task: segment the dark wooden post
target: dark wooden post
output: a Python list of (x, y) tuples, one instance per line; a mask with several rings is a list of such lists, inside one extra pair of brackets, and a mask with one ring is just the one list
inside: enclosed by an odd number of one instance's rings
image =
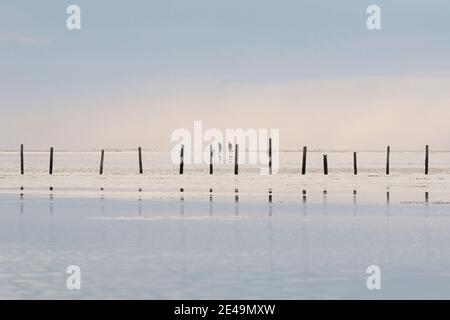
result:
[(389, 175), (390, 173), (390, 146), (387, 146), (387, 150), (386, 165), (386, 175)]
[(183, 174), (184, 170), (184, 145), (181, 146), (180, 157), (180, 161), (179, 174)]
[(142, 155), (142, 148), (140, 147), (138, 148), (139, 164), (139, 173), (142, 174), (143, 174), (143, 170)]
[(238, 175), (238, 152), (239, 146), (237, 143), (235, 146), (235, 156), (234, 173), (236, 175)]
[(429, 173), (429, 145), (426, 145), (425, 158), (425, 175), (428, 175)]
[(103, 174), (104, 160), (104, 150), (101, 150), (101, 154), (100, 169), (99, 174), (101, 175)]
[(24, 175), (24, 146), (25, 145), (21, 144), (20, 154), (21, 168), (21, 175)]
[(272, 138), (269, 138), (269, 175), (272, 175)]
[(209, 172), (211, 176), (213, 173), (213, 148), (211, 144), (210, 146), (210, 163)]
[(328, 175), (328, 167), (327, 154), (324, 154), (323, 157), (323, 163), (324, 175)]
[(54, 149), (52, 146), (50, 149), (50, 158), (49, 173), (51, 176), (53, 173), (53, 157)]
[(354, 175), (357, 175), (357, 153), (355, 152), (353, 152), (353, 167)]
[(302, 166), (302, 175), (305, 175), (306, 173), (306, 166), (307, 150), (307, 146), (304, 146), (303, 149)]

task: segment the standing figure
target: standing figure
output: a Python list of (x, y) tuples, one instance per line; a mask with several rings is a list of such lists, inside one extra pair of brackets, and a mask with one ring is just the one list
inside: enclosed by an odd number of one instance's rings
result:
[(230, 143), (232, 142), (228, 142), (228, 163), (232, 163), (233, 155), (233, 145)]

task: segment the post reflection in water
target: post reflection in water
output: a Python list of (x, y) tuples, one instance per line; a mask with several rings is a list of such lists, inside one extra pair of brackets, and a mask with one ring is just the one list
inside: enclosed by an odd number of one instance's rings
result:
[(238, 216), (239, 214), (239, 191), (236, 187), (235, 192), (235, 215)]
[[(105, 194), (101, 193), (100, 200), (100, 215), (103, 216), (104, 216), (104, 195)], [(103, 190), (103, 188), (99, 189), (102, 190)]]
[(327, 197), (328, 193), (327, 189), (323, 189), (323, 214), (326, 215), (327, 215)]
[(302, 207), (303, 215), (306, 215), (306, 211), (307, 205), (306, 200), (307, 202), (307, 194), (306, 190), (302, 190)]
[(184, 188), (180, 188), (180, 215), (183, 216), (184, 214)]
[[(214, 244), (214, 234), (212, 224), (212, 220), (209, 220), (208, 228), (209, 232), (208, 231), (209, 237), (208, 245), (210, 249)], [(209, 190), (209, 215), (212, 216), (213, 214), (213, 190), (211, 187)]]
[(213, 190), (211, 187), (209, 190), (209, 215), (212, 216), (213, 214)]
[(427, 218), (429, 215), (429, 193), (427, 190), (425, 193), (425, 214)]
[(357, 213), (357, 190), (353, 190), (353, 216), (356, 217)]
[(138, 215), (139, 217), (142, 216), (142, 199), (140, 196), (138, 199)]
[(50, 190), (49, 199), (49, 207), (50, 215), (53, 215), (54, 208), (53, 206), (53, 202), (54, 198), (53, 191), (54, 190), (53, 187), (50, 187), (49, 190)]
[(389, 187), (387, 187), (386, 192), (386, 214), (388, 218), (390, 215), (390, 194)]
[(269, 202), (269, 216), (272, 216), (273, 207), (272, 202), (272, 189), (269, 189), (269, 198), (268, 196)]
[(23, 215), (24, 211), (24, 206), (23, 199), (24, 201), (24, 196), (23, 192), (24, 188), (23, 186), (21, 187), (20, 188), (21, 191), (20, 196), (20, 214)]

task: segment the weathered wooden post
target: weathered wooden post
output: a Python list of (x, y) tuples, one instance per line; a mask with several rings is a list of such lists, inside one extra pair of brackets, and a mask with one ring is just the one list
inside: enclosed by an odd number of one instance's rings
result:
[(103, 174), (104, 160), (104, 150), (101, 150), (101, 156), (100, 165), (100, 169), (99, 174), (101, 175)]
[(353, 152), (353, 167), (354, 175), (357, 175), (357, 153), (355, 152)]
[(387, 146), (387, 150), (386, 163), (386, 175), (389, 175), (390, 173), (390, 146)]
[(269, 159), (269, 175), (272, 175), (272, 138), (269, 138), (269, 155), (268, 153)]
[(20, 154), (21, 168), (21, 175), (24, 175), (24, 146), (25, 145), (21, 144)]
[(210, 161), (209, 172), (211, 176), (213, 173), (213, 148), (211, 144), (210, 146)]
[(425, 175), (428, 175), (429, 173), (429, 145), (426, 145), (425, 158)]
[(53, 173), (53, 157), (54, 149), (52, 146), (50, 149), (50, 159), (49, 170), (49, 174), (52, 175)]
[(324, 154), (323, 157), (323, 163), (324, 175), (328, 175), (328, 167), (327, 154)]
[(180, 157), (180, 161), (179, 174), (183, 174), (184, 170), (184, 145), (181, 145)]
[(234, 173), (236, 175), (238, 175), (238, 152), (239, 146), (237, 143), (235, 146), (235, 156)]
[(302, 166), (302, 175), (305, 175), (306, 173), (306, 166), (307, 150), (307, 146), (304, 146), (303, 149)]
[(143, 169), (142, 154), (142, 148), (140, 147), (138, 148), (139, 164), (139, 173), (142, 174), (143, 174)]

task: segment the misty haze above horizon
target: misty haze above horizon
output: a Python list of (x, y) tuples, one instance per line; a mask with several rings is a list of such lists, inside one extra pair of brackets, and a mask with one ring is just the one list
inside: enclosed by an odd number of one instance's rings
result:
[[(129, 149), (139, 147), (169, 150), (175, 143), (170, 140), (172, 131), (179, 128), (193, 129), (194, 121), (202, 120), (204, 128), (280, 129), (280, 148), (293, 150), (305, 145), (315, 150), (382, 150), (389, 144), (396, 150), (422, 150), (426, 143), (434, 150), (450, 150), (450, 2), (442, 0), (418, 1), (320, 1), (283, 0), (215, 1), (200, 0), (146, 1), (41, 1), (32, 3), (20, 1), (1, 1), (0, 10), (0, 150), (16, 150), (22, 142), (29, 150), (46, 150), (50, 145), (60, 150)], [(381, 6), (382, 30), (370, 31), (366, 28), (366, 9), (371, 3)], [(66, 30), (67, 6), (75, 3), (81, 7), (82, 30)]]

